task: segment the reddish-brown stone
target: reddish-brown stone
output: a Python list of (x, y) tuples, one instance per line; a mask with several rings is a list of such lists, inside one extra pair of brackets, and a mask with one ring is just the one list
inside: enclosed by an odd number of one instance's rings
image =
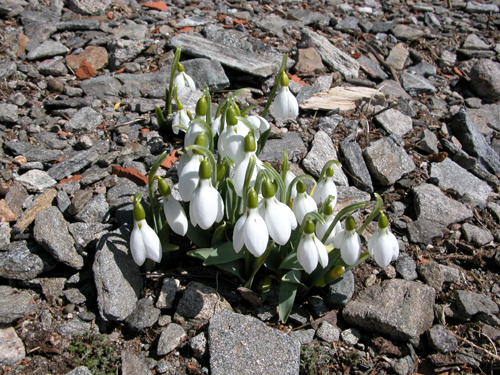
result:
[(166, 4), (162, 1), (154, 1), (156, 2), (151, 2), (143, 4), (143, 6), (161, 11), (165, 11), (168, 8)]
[(83, 80), (91, 77), (97, 74), (97, 72), (88, 62), (84, 61), (80, 64), (80, 67), (76, 70), (75, 74), (78, 80)]
[(113, 166), (112, 169), (112, 173), (117, 176), (127, 178), (137, 184), (141, 186), (146, 185), (148, 182), (148, 178), (144, 175), (138, 171), (132, 168), (126, 168), (119, 166)]
[(108, 53), (104, 47), (88, 46), (81, 54), (75, 55), (70, 55), (66, 56), (66, 62), (71, 69), (75, 71), (79, 68), (83, 61), (87, 62), (96, 70), (102, 69), (104, 67), (108, 64)]

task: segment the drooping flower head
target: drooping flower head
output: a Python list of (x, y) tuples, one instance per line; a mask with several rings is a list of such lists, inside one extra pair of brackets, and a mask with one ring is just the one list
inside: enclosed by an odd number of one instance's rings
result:
[[(191, 154), (187, 152), (183, 154), (179, 160), (178, 170), (179, 184), (179, 192), (183, 201), (187, 202), (192, 199), (192, 195), (199, 182), (199, 169), (204, 156), (198, 151), (194, 150)], [(208, 146), (205, 133), (200, 133), (196, 139), (195, 144), (204, 147)]]
[(177, 234), (181, 236), (185, 235), (188, 229), (188, 220), (184, 210), (179, 202), (173, 197), (171, 193), (171, 189), (167, 182), (162, 178), (157, 178), (158, 182), (158, 188), (163, 198), (163, 207), (165, 216), (168, 224), (173, 231)]
[(196, 86), (194, 81), (189, 75), (184, 72), (184, 66), (180, 63), (178, 63), (177, 70), (178, 73), (176, 75), (173, 82), (173, 85), (178, 85), (178, 93), (181, 94), (187, 86), (193, 93), (196, 89)]
[(324, 269), (328, 264), (328, 254), (324, 245), (315, 235), (315, 226), (312, 220), (308, 219), (305, 225), (304, 233), (297, 248), (297, 258), (299, 263), (309, 275), (317, 268), (318, 261)]
[(224, 203), (219, 193), (212, 185), (212, 172), (209, 160), (205, 159), (201, 163), (199, 169), (199, 182), (193, 193), (189, 209), (189, 214), (192, 225), (195, 226), (199, 225), (203, 229), (209, 229), (214, 223), (222, 220), (224, 213)]
[(321, 204), (321, 203), (326, 201), (326, 200), (330, 195), (333, 196), (333, 207), (335, 207), (337, 200), (337, 189), (335, 184), (333, 180), (333, 176), (334, 172), (332, 166), (327, 168), (324, 178), (319, 181), (314, 191), (313, 197), (317, 204)]
[(306, 187), (303, 181), (299, 180), (296, 185), (297, 190), (297, 194), (296, 198), (292, 201), (292, 209), (296, 217), (299, 224), (302, 224), (305, 215), (310, 212), (317, 212), (317, 207), (316, 203), (312, 197), (306, 192)]
[(174, 116), (172, 124), (172, 129), (174, 134), (179, 134), (179, 130), (181, 129), (175, 125), (180, 125), (186, 128), (187, 129), (189, 125), (190, 119), (188, 115), (181, 102), (177, 100), (177, 111)]
[(257, 140), (259, 140), (261, 134), (270, 129), (270, 125), (268, 121), (264, 118), (260, 116), (255, 115), (251, 115), (246, 118), (251, 125), (254, 130), (255, 138)]
[(381, 211), (378, 221), (378, 229), (371, 237), (368, 243), (368, 250), (371, 256), (373, 256), (378, 265), (383, 268), (386, 268), (390, 262), (397, 259), (399, 255), (399, 246), (396, 238), (389, 230), (387, 216)]
[(137, 193), (132, 199), (134, 208), (133, 213), (134, 218), (133, 227), (130, 237), (130, 248), (132, 256), (136, 264), (140, 266), (145, 263), (146, 257), (158, 263), (161, 262), (162, 254), (162, 246), (159, 237), (151, 227), (147, 224), (145, 211), (140, 201), (141, 197)]
[[(194, 120), (190, 122), (185, 135), (184, 142), (185, 147), (189, 146), (195, 143), (197, 136), (206, 130), (200, 123), (200, 120)], [(208, 107), (207, 100), (204, 94), (198, 101), (196, 107), (196, 118), (199, 119), (204, 120), (206, 116)], [(203, 120), (201, 123), (203, 124)]]
[(294, 119), (298, 116), (299, 112), (298, 102), (295, 97), (290, 91), (288, 86), (289, 82), (288, 75), (284, 72), (282, 72), (280, 79), (281, 86), (278, 93), (275, 98), (273, 106), (274, 113), (276, 117), (283, 119)]
[(244, 189), (244, 184), (245, 178), (249, 164), (251, 159), (255, 160), (255, 165), (251, 173), (250, 182), (250, 186), (254, 186), (258, 171), (260, 169), (262, 162), (256, 157), (255, 153), (256, 147), (256, 143), (254, 138), (249, 132), (245, 137), (244, 143), (244, 147), (245, 155), (243, 160), (236, 166), (233, 178), (235, 190), (239, 197), (243, 197)]
[[(334, 203), (331, 197), (325, 204), (321, 214), (325, 221), (324, 225), (318, 222), (316, 225), (316, 233), (319, 239), (322, 240), (330, 226), (333, 222), (335, 218), (335, 215), (333, 215)], [(332, 243), (335, 236), (341, 231), (342, 231), (342, 227), (340, 221), (338, 221), (328, 237), (324, 242), (325, 245), (328, 245)]]
[(333, 241), (333, 246), (340, 249), (341, 255), (342, 258), (347, 265), (354, 265), (358, 260), (361, 254), (361, 242), (358, 234), (356, 231), (356, 224), (353, 218), (349, 214), (345, 221), (345, 229), (339, 232), (335, 237)]
[(247, 197), (247, 207), (246, 211), (238, 220), (234, 228), (233, 237), (234, 249), (237, 253), (245, 246), (250, 253), (256, 257), (261, 256), (265, 252), (269, 238), (267, 226), (263, 218), (261, 217), (257, 208), (258, 204), (258, 193), (251, 187)]
[(290, 207), (277, 200), (275, 196), (276, 190), (272, 182), (266, 179), (262, 185), (262, 191), (263, 199), (259, 204), (259, 211), (265, 222), (268, 229), (269, 235), (278, 245), (285, 245), (291, 237), (291, 231), (297, 227), (297, 221), (293, 212)]
[(218, 151), (222, 157), (229, 157), (237, 165), (244, 159), (244, 141), (245, 137), (250, 131), (248, 127), (241, 121), (236, 118), (237, 114), (234, 107), (230, 106), (226, 113), (226, 126), (220, 135), (218, 142)]

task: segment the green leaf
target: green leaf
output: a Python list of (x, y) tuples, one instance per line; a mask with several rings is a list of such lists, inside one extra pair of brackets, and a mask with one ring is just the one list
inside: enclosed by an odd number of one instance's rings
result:
[(205, 266), (212, 265), (218, 265), (234, 261), (240, 259), (244, 258), (244, 253), (242, 252), (236, 253), (233, 247), (232, 242), (227, 242), (219, 246), (213, 251), (204, 263)]
[(269, 275), (265, 277), (261, 284), (261, 295), (262, 303), (263, 301), (264, 303), (272, 288), (272, 279)]
[(216, 251), (212, 248), (199, 248), (197, 249), (188, 251), (187, 254), (190, 256), (200, 259), (204, 261), (208, 258), (213, 251)]
[[(297, 292), (298, 284), (281, 281), (279, 291), (279, 310), (280, 320), (285, 324), (292, 310), (295, 299)], [(294, 272), (293, 270), (289, 272)]]
[(219, 227), (215, 230), (211, 241), (211, 246), (214, 247), (225, 240), (226, 236), (226, 230), (227, 224), (224, 220)]
[(292, 270), (303, 270), (303, 268), (299, 263), (297, 259), (297, 254), (296, 252), (292, 252), (285, 257), (281, 263), (279, 267), (279, 269)]
[(164, 253), (167, 252), (171, 252), (179, 250), (179, 246), (173, 244), (167, 243), (162, 245), (162, 250)]
[(236, 260), (228, 263), (219, 264), (216, 266), (236, 276), (240, 279), (241, 282), (244, 282), (242, 275), (244, 272), (244, 263), (238, 260)]
[(282, 277), (282, 281), (290, 283), (301, 284), (301, 282), (302, 270), (292, 270), (288, 272)]
[(186, 234), (187, 238), (190, 240), (196, 245), (201, 248), (211, 247), (211, 241), (212, 239), (208, 231), (206, 231), (202, 229), (198, 226), (194, 227), (189, 222), (188, 230)]

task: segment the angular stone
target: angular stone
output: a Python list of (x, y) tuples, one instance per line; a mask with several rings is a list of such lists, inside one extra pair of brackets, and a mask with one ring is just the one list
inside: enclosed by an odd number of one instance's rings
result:
[(395, 109), (391, 108), (375, 116), (375, 120), (386, 130), (390, 133), (394, 134), (400, 137), (402, 137), (413, 129), (411, 117), (406, 115)]
[(29, 192), (36, 193), (40, 193), (55, 186), (57, 182), (47, 173), (43, 171), (39, 170), (33, 169), (18, 177), (17, 177), (15, 181), (21, 183)]
[(38, 69), (39, 73), (48, 76), (58, 77), (65, 75), (69, 72), (66, 67), (62, 61), (62, 57), (56, 57), (56, 58), (44, 61), (38, 65)]
[(389, 77), (381, 67), (379, 63), (375, 61), (364, 55), (361, 56), (361, 57), (357, 59), (358, 63), (359, 63), (361, 68), (371, 77), (378, 80), (384, 80), (388, 78)]
[(359, 64), (356, 60), (346, 54), (331, 44), (328, 39), (307, 28), (303, 28), (303, 38), (305, 41), (309, 41), (316, 47), (324, 62), (329, 68), (342, 74), (346, 78), (358, 78)]
[(381, 284), (370, 287), (361, 292), (357, 299), (349, 303), (343, 310), (343, 317), (349, 324), (353, 324), (372, 332), (378, 332), (396, 340), (405, 341), (418, 341), (420, 335), (430, 328), (434, 319), (434, 308), (435, 292), (433, 288), (415, 282), (395, 279), (385, 281)]
[(383, 138), (374, 142), (362, 152), (373, 178), (380, 184), (384, 186), (388, 186), (394, 183), (405, 174), (414, 170), (415, 165), (404, 149), (388, 138)]
[(490, 101), (497, 101), (500, 97), (500, 63), (487, 59), (481, 59), (472, 68), (470, 72), (471, 84), (473, 89), (480, 97)]
[(36, 241), (42, 246), (57, 260), (73, 268), (80, 269), (83, 267), (83, 259), (76, 251), (73, 240), (68, 230), (68, 225), (59, 209), (53, 206), (39, 213), (35, 221), (34, 234)]
[(132, 349), (126, 349), (121, 351), (121, 371), (122, 375), (150, 375), (151, 373), (148, 358), (145, 358), (145, 355), (141, 353), (134, 353)]
[(179, 280), (171, 278), (164, 278), (162, 286), (161, 291), (156, 304), (156, 307), (162, 309), (171, 309), (176, 296), (177, 290), (180, 284)]
[(0, 363), (6, 365), (16, 365), (24, 359), (26, 354), (24, 345), (21, 339), (17, 335), (14, 327), (0, 327)]
[(92, 375), (92, 374), (88, 368), (84, 366), (79, 366), (74, 369), (66, 374), (67, 375)]
[(462, 45), (462, 48), (467, 49), (480, 50), (482, 49), (487, 50), (489, 49), (489, 45), (487, 44), (475, 34), (469, 34), (466, 38)]
[(79, 14), (92, 16), (101, 12), (105, 12), (111, 4), (113, 0), (69, 0), (68, 5), (69, 9), (75, 13)]
[(109, 42), (107, 47), (110, 52), (109, 57), (109, 67), (114, 70), (118, 68), (123, 64), (134, 59), (143, 51), (148, 47), (149, 43), (143, 40), (135, 41), (137, 40), (130, 40), (120, 39), (118, 40), (114, 39)]
[(114, 214), (115, 219), (121, 224), (128, 224), (132, 223), (133, 207), (131, 200), (131, 198), (137, 191), (144, 197), (148, 196), (148, 192), (146, 187), (139, 186), (130, 180), (123, 178), (119, 178), (117, 183), (115, 186), (108, 190), (107, 197), (109, 203), (110, 209)]
[(81, 170), (93, 162), (97, 159), (98, 152), (96, 148), (92, 148), (88, 150), (81, 151), (55, 165), (48, 170), (48, 175), (58, 181), (71, 175)]
[(0, 252), (0, 276), (7, 279), (22, 280), (31, 280), (40, 274), (51, 269), (55, 266), (55, 261), (43, 250), (33, 243), (29, 243), (25, 241), (20, 241), (18, 242), (14, 242), (2, 248), (3, 252)]
[(70, 320), (59, 325), (56, 329), (59, 334), (64, 337), (71, 337), (75, 335), (82, 335), (88, 332), (92, 328), (92, 324), (88, 322), (83, 321), (77, 317)]
[(467, 204), (478, 205), (483, 208), (486, 205), (489, 195), (492, 191), (491, 187), (485, 182), (481, 180), (448, 158), (446, 158), (443, 162), (437, 163), (431, 163), (430, 172), (430, 178), (435, 179), (439, 187), (444, 190), (449, 190), (457, 192), (462, 202)]
[(218, 61), (224, 66), (260, 77), (266, 77), (276, 72), (276, 66), (264, 56), (257, 56), (238, 48), (229, 47), (217, 42), (211, 41), (195, 34), (181, 34), (172, 38), (169, 42), (170, 46), (175, 48), (182, 45), (182, 52), (197, 57), (202, 57)]
[(468, 320), (475, 315), (481, 313), (487, 314), (491, 314), (495, 315), (499, 313), (499, 308), (497, 304), (492, 300), (486, 296), (481, 294), (460, 290), (456, 290), (455, 295), (456, 303), (459, 310)]
[(438, 92), (435, 86), (431, 84), (429, 80), (422, 76), (418, 74), (414, 74), (406, 72), (402, 72), (401, 79), (402, 87), (412, 96), (417, 96), (423, 94), (432, 94)]
[(425, 219), (419, 219), (411, 222), (407, 224), (407, 229), (409, 236), (410, 242), (414, 243), (423, 244), (427, 244), (431, 243), (436, 238), (443, 238), (443, 232), (441, 227), (437, 226), (435, 222)]
[(151, 296), (143, 298), (137, 302), (135, 310), (129, 315), (125, 321), (127, 323), (128, 327), (135, 331), (140, 331), (146, 328), (153, 326), (157, 322), (160, 315), (160, 309), (153, 307), (153, 300)]
[(18, 106), (13, 104), (10, 104), (0, 103), (0, 122), (9, 124), (13, 124), (17, 122), (18, 120)]
[(109, 205), (106, 199), (104, 194), (99, 194), (89, 201), (75, 217), (79, 221), (87, 223), (102, 223), (109, 215)]
[(325, 67), (322, 62), (320, 54), (313, 48), (307, 48), (303, 49), (298, 49), (298, 56), (296, 64), (294, 68), (298, 72), (319, 72), (323, 71)]
[(57, 190), (53, 189), (49, 189), (35, 199), (34, 203), (30, 207), (23, 215), (14, 226), (13, 230), (17, 232), (21, 233), (34, 221), (38, 214), (40, 212), (50, 207), (54, 198), (55, 198), (57, 194)]
[[(317, 178), (319, 177), (325, 163), (331, 160), (338, 160), (337, 152), (333, 144), (332, 140), (328, 134), (322, 131), (318, 131), (315, 135), (314, 139), (312, 143), (312, 147), (310, 151), (302, 162), (304, 169), (310, 174)], [(333, 179), (337, 186), (348, 186), (348, 180), (341, 167), (336, 164), (333, 164), (333, 168), (334, 172)]]
[(82, 62), (85, 61), (91, 65), (95, 70), (103, 69), (108, 63), (108, 55), (105, 47), (87, 46), (81, 54), (75, 55), (70, 55), (66, 56), (66, 62), (72, 70), (77, 70)]
[(408, 72), (418, 74), (425, 77), (434, 76), (437, 74), (437, 69), (434, 65), (424, 62), (422, 62), (408, 68)]
[(220, 62), (216, 60), (201, 58), (187, 60), (182, 62), (186, 71), (193, 79), (198, 87), (202, 88), (206, 85), (209, 87), (210, 91), (216, 91), (225, 89), (229, 86), (230, 82)]
[(15, 322), (24, 316), (29, 313), (34, 313), (36, 310), (36, 304), (33, 303), (33, 297), (30, 293), (12, 288), (6, 285), (0, 285), (0, 324), (10, 324)]
[(334, 308), (342, 307), (346, 306), (352, 297), (354, 293), (354, 276), (352, 272), (348, 271), (328, 285), (328, 293), (325, 302), (329, 307)]
[(295, 132), (287, 132), (283, 139), (271, 139), (266, 142), (266, 144), (259, 157), (263, 161), (274, 162), (283, 160), (283, 148), (287, 149), (288, 153), (288, 159), (292, 160), (294, 157), (298, 159), (302, 159), (306, 153), (307, 149), (299, 135)]
[(460, 222), (473, 216), (472, 211), (462, 204), (448, 197), (437, 187), (433, 185), (424, 183), (418, 186), (411, 188), (414, 196), (414, 205), (416, 214), (418, 220), (423, 219), (431, 221), (443, 225), (444, 228), (453, 223)]
[(493, 4), (481, 3), (474, 1), (468, 1), (470, 2), (466, 2), (466, 11), (470, 13), (497, 13), (499, 12), (499, 8), (497, 5)]
[(371, 193), (374, 192), (372, 180), (362, 154), (362, 150), (358, 143), (354, 141), (347, 141), (345, 140), (340, 143), (340, 149), (342, 156), (342, 162), (351, 176), (351, 181), (354, 186), (361, 190)]
[(203, 358), (206, 352), (207, 348), (207, 340), (204, 332), (203, 332), (199, 334), (190, 339), (189, 342), (190, 346), (194, 353), (195, 357), (199, 358)]
[(157, 353), (160, 356), (164, 356), (166, 355), (178, 347), (181, 341), (186, 338), (186, 333), (184, 329), (179, 325), (175, 323), (170, 323), (162, 332), (158, 340)]
[(96, 247), (96, 256), (92, 267), (97, 291), (97, 299), (100, 313), (104, 320), (109, 320), (122, 321), (134, 311), (139, 296), (142, 290), (143, 278), (140, 274), (140, 269), (133, 260), (129, 252), (129, 248), (130, 230), (124, 226), (113, 232), (105, 235), (100, 239)]
[(423, 30), (415, 28), (403, 24), (399, 24), (397, 25), (391, 29), (391, 33), (399, 39), (403, 41), (411, 41), (421, 37), (424, 33)]
[(401, 70), (405, 67), (405, 63), (409, 55), (409, 51), (406, 47), (404, 43), (397, 43), (391, 50), (385, 62), (396, 69)]
[(64, 128), (66, 131), (71, 132), (77, 133), (82, 132), (92, 132), (96, 130), (97, 126), (101, 124), (103, 120), (102, 115), (94, 110), (90, 107), (85, 107), (80, 109), (79, 109), (77, 113), (67, 122)]
[(255, 318), (238, 314), (226, 310), (213, 317), (210, 321), (209, 330), (210, 366), (211, 374), (215, 375), (230, 374), (239, 374), (246, 375), (255, 373), (272, 375), (285, 374), (299, 374), (300, 343), (283, 332), (269, 327)]
[(315, 331), (314, 329), (300, 329), (302, 330), (294, 331), (290, 332), (290, 337), (294, 339), (300, 343), (300, 345), (306, 345), (310, 344), (313, 339), (314, 339)]
[(416, 263), (413, 258), (408, 255), (404, 253), (401, 253), (395, 263), (395, 267), (397, 272), (404, 280), (411, 281), (417, 279), (418, 275), (416, 271), (416, 267), (417, 267)]
[(454, 117), (450, 126), (451, 132), (455, 135), (462, 145), (464, 151), (465, 151), (470, 155), (478, 158), (479, 162), (489, 171), (495, 174), (500, 174), (500, 157), (488, 143), (483, 134), (480, 133), (464, 108), (461, 108), (459, 112)]
[(177, 306), (176, 313), (188, 319), (210, 319), (213, 315), (218, 313), (225, 309), (232, 310), (230, 304), (219, 296), (215, 290), (199, 282), (190, 282), (187, 286)]
[(100, 99), (110, 99), (108, 98), (117, 99), (120, 97), (122, 85), (118, 79), (114, 77), (106, 75), (102, 75), (100, 76), (83, 81), (80, 85), (86, 95)]
[(54, 41), (50, 40), (47, 40), (40, 45), (36, 48), (29, 52), (27, 56), (28, 60), (37, 60), (49, 58), (60, 55), (64, 55), (69, 52), (68, 48), (59, 42)]
[(349, 186), (337, 186), (338, 199), (337, 204), (334, 209), (334, 213), (338, 213), (341, 210), (349, 205), (354, 203), (358, 203), (364, 201), (369, 201), (371, 198), (369, 193), (360, 190), (355, 187)]
[[(72, 30), (70, 31), (81, 30), (93, 30), (98, 29), (100, 24), (98, 19), (92, 18), (86, 19), (74, 19), (74, 20), (58, 22), (56, 26), (58, 31), (65, 31)], [(71, 67), (74, 71), (73, 67)]]
[(325, 321), (323, 321), (320, 325), (316, 332), (316, 337), (320, 338), (320, 339), (329, 343), (331, 343), (339, 341), (340, 337), (340, 330), (336, 327), (329, 323)]
[(442, 291), (442, 286), (444, 282), (444, 278), (442, 270), (440, 266), (437, 262), (431, 260), (418, 265), (418, 272), (426, 284), (432, 287), (437, 291)]
[(422, 137), (418, 145), (419, 148), (424, 151), (430, 154), (439, 152), (438, 145), (438, 140), (435, 134), (431, 131), (427, 129), (423, 129)]
[(487, 244), (494, 240), (494, 238), (490, 231), (476, 226), (468, 223), (464, 223), (462, 227), (462, 231), (464, 235), (466, 241), (482, 246)]
[(430, 346), (442, 353), (454, 352), (458, 346), (458, 341), (453, 334), (448, 331), (445, 326), (439, 325), (435, 325), (427, 331), (427, 336), (429, 340)]

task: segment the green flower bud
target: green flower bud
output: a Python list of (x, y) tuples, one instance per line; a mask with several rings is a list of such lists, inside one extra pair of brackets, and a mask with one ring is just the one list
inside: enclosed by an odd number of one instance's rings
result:
[(289, 79), (287, 74), (283, 71), (281, 74), (280, 81), (281, 86), (288, 86), (289, 84)]
[(301, 194), (306, 192), (306, 187), (305, 183), (301, 180), (299, 180), (296, 185), (296, 189), (298, 194)]
[(247, 207), (250, 209), (257, 208), (258, 204), (258, 195), (256, 191), (252, 188), (250, 188), (250, 190), (248, 194), (247, 203)]
[(386, 215), (382, 212), (380, 212), (378, 220), (378, 224), (379, 228), (383, 229), (388, 227), (388, 219)]
[(208, 110), (208, 106), (207, 101), (205, 95), (203, 95), (198, 101), (196, 105), (196, 115), (199, 116), (206, 116)]
[(205, 158), (201, 163), (199, 169), (199, 175), (200, 179), (210, 179), (212, 175), (212, 172), (210, 162)]
[(334, 174), (333, 167), (331, 166), (327, 168), (325, 176), (328, 177), (333, 177)]
[(330, 200), (324, 207), (323, 212), (323, 213), (325, 216), (329, 216), (333, 214), (333, 208)]
[(237, 124), (238, 122), (237, 118), (235, 117), (237, 116), (235, 111), (233, 107), (229, 107), (226, 113), (226, 121), (228, 125), (233, 126)]
[(315, 226), (314, 222), (310, 219), (308, 219), (306, 223), (304, 228), (304, 232), (307, 234), (313, 234), (315, 230)]
[(270, 198), (274, 197), (275, 193), (276, 193), (276, 189), (272, 182), (266, 179), (265, 179), (262, 185), (262, 191), (263, 197), (267, 199)]
[(224, 177), (226, 169), (224, 165), (221, 165), (217, 164), (217, 181), (222, 181), (222, 180)]
[(256, 149), (256, 144), (254, 136), (250, 133), (245, 136), (244, 145), (244, 151), (247, 152), (254, 152)]
[(341, 276), (345, 273), (345, 267), (341, 265), (337, 265), (328, 273), (330, 274), (328, 274), (331, 279), (334, 280)]
[(235, 111), (236, 116), (241, 116), (241, 111), (239, 107), (236, 103), (232, 103), (234, 104), (232, 106)]
[(185, 70), (183, 65), (179, 62), (177, 66), (177, 71), (180, 73), (184, 72), (184, 70)]
[(345, 228), (347, 231), (351, 231), (355, 229), (356, 228), (356, 224), (355, 221), (352, 216), (348, 215), (345, 221)]
[(146, 216), (145, 211), (142, 205), (138, 200), (134, 200), (133, 205), (134, 203), (134, 211), (133, 209), (134, 220), (137, 221), (145, 220)]
[(161, 177), (157, 177), (158, 184), (158, 188), (160, 193), (163, 197), (165, 197), (171, 194), (171, 189), (167, 182), (162, 178)]
[(207, 145), (207, 141), (205, 132), (202, 132), (196, 137), (195, 144), (196, 145), (204, 147), (208, 146)]

